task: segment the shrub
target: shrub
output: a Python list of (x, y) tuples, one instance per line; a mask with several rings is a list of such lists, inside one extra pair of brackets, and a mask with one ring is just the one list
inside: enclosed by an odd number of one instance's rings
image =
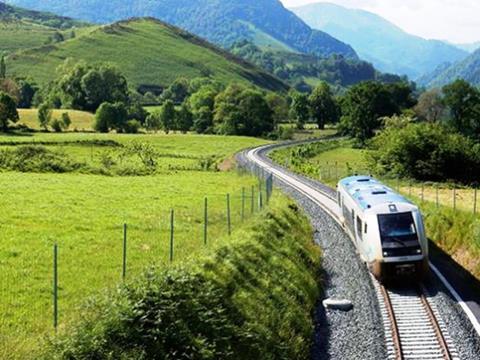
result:
[(181, 267), (160, 270), (153, 268), (134, 284), (124, 286), (87, 309), (81, 322), (66, 334), (57, 338), (47, 352), (46, 359), (233, 359), (244, 360), (257, 358), (260, 353), (263, 359), (309, 359), (313, 328), (311, 313), (319, 293), (317, 274), (320, 256), (318, 248), (312, 243), (312, 231), (308, 222), (295, 205), (283, 203), (268, 211), (249, 229), (238, 234), (236, 239), (228, 245), (218, 248), (213, 255), (189, 268)]
[(0, 168), (16, 171), (25, 172), (50, 172), (63, 173), (78, 170), (84, 167), (84, 164), (74, 162), (64, 153), (50, 151), (46, 147), (37, 145), (28, 145), (24, 146), (19, 146), (12, 150), (0, 150)]
[(134, 134), (138, 133), (140, 128), (141, 128), (141, 123), (137, 120), (133, 119), (127, 121), (124, 127), (124, 131), (125, 133)]
[(376, 136), (373, 140), (371, 146), (375, 150), (369, 154), (369, 163), (377, 174), (408, 177), (420, 180), (442, 181), (451, 180), (466, 183), (477, 181), (480, 174), (480, 145), (476, 144), (471, 140), (459, 134), (453, 133), (447, 128), (442, 125), (425, 123), (417, 124), (408, 123), (404, 126), (390, 126)]

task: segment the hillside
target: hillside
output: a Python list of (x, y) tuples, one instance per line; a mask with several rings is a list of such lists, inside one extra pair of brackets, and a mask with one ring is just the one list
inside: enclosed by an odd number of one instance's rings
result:
[(119, 22), (111, 25), (98, 27), (82, 35), (64, 42), (44, 46), (15, 53), (7, 58), (7, 68), (18, 76), (30, 76), (42, 85), (50, 81), (56, 77), (56, 68), (66, 59), (84, 60), (91, 63), (106, 62), (114, 64), (125, 74), (131, 85), (135, 86), (146, 85), (167, 86), (179, 77), (194, 78), (192, 77), (209, 76), (225, 83), (233, 81), (244, 83), (252, 83), (264, 89), (277, 90), (286, 90), (287, 86), (278, 79), (256, 67), (220, 49), (193, 35), (154, 19), (144, 18)]
[(382, 71), (408, 75), (411, 79), (415, 79), (433, 70), (442, 63), (459, 61), (467, 56), (467, 52), (449, 44), (440, 41), (424, 39), (407, 33), (398, 27), (377, 15), (363, 10), (351, 9), (328, 3), (317, 3), (291, 9), (302, 19), (313, 28), (322, 30), (351, 45), (359, 55), (362, 58), (373, 63), (376, 68)]
[[(306, 54), (287, 52), (281, 50), (261, 48), (248, 41), (243, 41), (234, 44), (230, 50), (234, 54), (243, 58), (274, 74), (291, 85), (300, 90), (305, 90), (309, 87), (315, 87), (321, 81), (325, 81), (333, 85), (344, 87), (364, 81), (373, 80), (387, 80), (369, 63), (356, 59), (349, 59), (335, 54), (328, 58), (323, 58), (310, 54)], [(400, 77), (390, 75), (389, 79), (393, 81), (400, 81)]]
[(445, 85), (460, 78), (465, 80), (476, 86), (480, 86), (480, 48), (465, 59), (439, 71), (438, 70), (432, 74), (421, 79), (420, 83), (428, 87), (437, 87)]
[(54, 37), (58, 34), (65, 38), (71, 36), (73, 28), (77, 28), (85, 26), (86, 24), (66, 17), (58, 16), (48, 13), (28, 10), (8, 5), (0, 1), (0, 53), (9, 53), (18, 50), (42, 45), (53, 41)]
[(293, 13), (284, 8), (279, 0), (154, 0), (150, 1), (138, 0), (113, 0), (106, 2), (102, 0), (91, 0), (87, 2), (79, 0), (12, 0), (8, 2), (38, 10), (47, 10), (60, 14), (98, 23), (107, 23), (132, 17), (143, 17), (148, 16), (157, 18), (168, 23), (173, 24), (223, 47), (228, 47), (237, 41), (246, 39), (252, 41), (261, 46), (269, 46), (284, 50), (292, 50), (326, 56), (336, 53), (349, 57), (356, 58), (356, 53), (350, 46), (321, 31), (313, 30)]

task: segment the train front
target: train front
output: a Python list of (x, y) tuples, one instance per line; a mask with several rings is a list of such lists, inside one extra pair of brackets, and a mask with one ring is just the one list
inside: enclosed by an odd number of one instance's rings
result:
[(415, 205), (405, 202), (398, 203), (390, 203), (378, 205), (370, 209), (368, 217), (373, 226), (374, 231), (373, 238), (377, 238), (376, 245), (377, 243), (374, 260), (370, 264), (372, 273), (379, 279), (388, 279), (414, 275), (416, 278), (420, 279), (425, 275), (428, 270), (428, 242), (425, 232), (421, 213)]

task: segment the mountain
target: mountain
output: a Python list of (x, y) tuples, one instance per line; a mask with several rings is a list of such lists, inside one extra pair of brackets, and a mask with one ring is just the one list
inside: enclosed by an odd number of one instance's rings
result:
[(332, 54), (339, 54), (352, 58), (357, 58), (355, 51), (348, 45), (321, 31), (313, 30), (293, 13), (284, 8), (279, 0), (115, 0), (9, 0), (9, 2), (21, 6), (38, 10), (50, 11), (60, 14), (98, 23), (105, 23), (133, 17), (154, 17), (166, 22), (177, 26), (223, 47), (228, 47), (237, 41), (246, 39), (254, 41), (257, 45), (292, 51), (328, 56)]
[(470, 53), (472, 53), (477, 50), (480, 49), (480, 42), (476, 42), (472, 43), (456, 44), (452, 44), (455, 45), (457, 47)]
[(477, 50), (465, 59), (454, 64), (441, 71), (421, 79), (423, 85), (430, 87), (439, 87), (447, 84), (459, 79), (463, 79), (476, 86), (480, 86), (480, 49)]
[(66, 37), (71, 36), (73, 28), (78, 28), (86, 26), (88, 24), (65, 17), (58, 16), (48, 13), (28, 10), (13, 6), (0, 2), (0, 53), (9, 53), (21, 49), (42, 45), (46, 43), (54, 41), (53, 39), (60, 37)]
[(236, 57), (196, 36), (152, 18), (138, 18), (103, 26), (99, 26), (72, 39), (62, 42), (17, 52), (6, 58), (8, 72), (20, 76), (30, 76), (40, 84), (44, 84), (56, 78), (56, 68), (67, 59), (82, 60), (90, 63), (107, 62), (114, 64), (125, 74), (130, 84), (138, 88), (153, 86), (166, 87), (179, 77), (192, 77), (209, 76), (224, 83), (235, 81), (246, 84), (254, 84), (264, 89), (281, 91), (289, 89), (282, 81), (249, 63)]
[(361, 58), (371, 62), (381, 71), (407, 75), (411, 78), (415, 79), (431, 71), (441, 64), (447, 62), (455, 62), (461, 60), (467, 56), (467, 52), (456, 47), (440, 41), (424, 39), (407, 33), (398, 27), (377, 15), (363, 10), (351, 9), (328, 3), (317, 3), (290, 9), (313, 28), (324, 31), (341, 40), (352, 45)]
[(349, 59), (335, 54), (328, 58), (320, 58), (314, 55), (288, 52), (280, 50), (262, 48), (245, 40), (234, 44), (230, 49), (230, 52), (243, 58), (274, 74), (294, 87), (299, 90), (306, 90), (317, 85), (323, 80), (339, 88), (343, 88), (362, 81), (375, 80), (386, 82), (400, 81), (403, 80), (399, 76), (382, 74), (377, 71), (372, 64), (356, 59)]

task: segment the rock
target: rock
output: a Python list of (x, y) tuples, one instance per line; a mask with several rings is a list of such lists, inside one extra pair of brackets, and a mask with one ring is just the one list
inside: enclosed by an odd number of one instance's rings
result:
[(326, 299), (322, 301), (324, 308), (329, 309), (335, 310), (348, 311), (352, 309), (353, 305), (351, 301), (344, 299)]

